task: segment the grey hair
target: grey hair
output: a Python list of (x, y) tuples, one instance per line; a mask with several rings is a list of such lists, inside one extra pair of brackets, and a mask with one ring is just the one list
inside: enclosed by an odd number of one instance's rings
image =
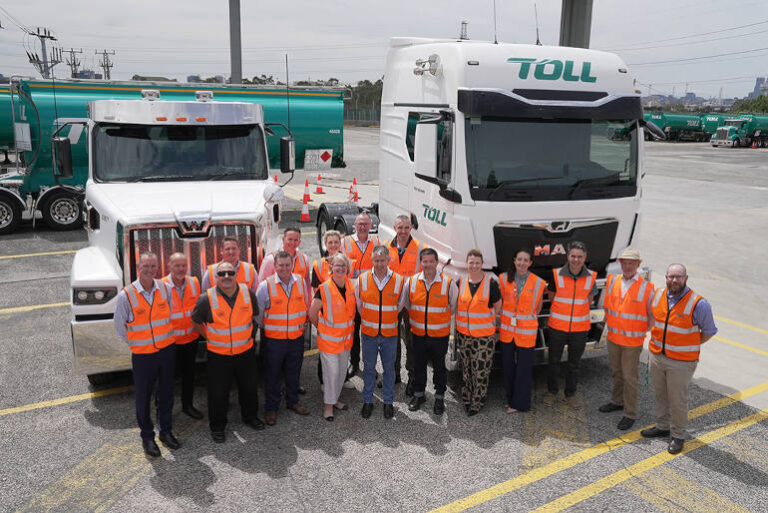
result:
[(385, 255), (389, 257), (390, 255), (389, 251), (387, 247), (383, 245), (378, 245), (373, 248), (372, 252), (372, 256), (379, 255)]
[(410, 225), (412, 224), (411, 221), (410, 216), (409, 216), (405, 214), (400, 214), (395, 217), (395, 226), (398, 222), (402, 221), (406, 222)]
[(349, 270), (349, 259), (343, 252), (339, 252), (334, 255), (330, 257), (328, 261), (330, 266), (333, 267), (334, 263), (338, 261), (342, 262), (346, 268), (346, 272), (350, 271)]

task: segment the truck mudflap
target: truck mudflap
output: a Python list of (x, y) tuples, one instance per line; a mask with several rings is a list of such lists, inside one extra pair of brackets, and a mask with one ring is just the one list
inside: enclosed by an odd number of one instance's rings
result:
[(116, 334), (113, 319), (106, 320), (80, 321), (71, 321), (71, 329), (73, 348), (75, 373), (81, 375), (94, 375), (132, 369), (131, 358), (131, 352), (126, 342)]

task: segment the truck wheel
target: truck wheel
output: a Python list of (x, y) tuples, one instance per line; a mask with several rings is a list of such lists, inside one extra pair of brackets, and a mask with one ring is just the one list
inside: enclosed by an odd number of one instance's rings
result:
[(331, 229), (331, 221), (328, 214), (327, 210), (324, 208), (319, 211), (318, 215), (317, 226), (317, 234), (318, 246), (320, 250), (321, 255), (326, 255), (327, 249), (324, 244), (323, 239), (325, 232)]
[(82, 208), (80, 200), (72, 194), (66, 191), (62, 190), (52, 192), (46, 197), (41, 209), (44, 222), (50, 229), (58, 231), (69, 230), (80, 228), (83, 222), (82, 217)]
[(740, 146), (740, 142), (739, 139), (735, 139), (733, 142), (733, 148), (738, 148)]
[(17, 199), (9, 193), (0, 191), (0, 234), (10, 234), (17, 230), (22, 220), (22, 210)]
[(86, 376), (90, 384), (94, 386), (100, 386), (108, 384), (112, 381), (112, 373), (100, 373), (98, 374), (90, 374)]

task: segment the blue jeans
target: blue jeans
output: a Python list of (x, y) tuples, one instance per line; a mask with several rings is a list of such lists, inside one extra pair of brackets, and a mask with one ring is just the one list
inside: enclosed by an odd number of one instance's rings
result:
[(362, 351), (364, 368), (363, 375), (364, 380), (363, 395), (364, 402), (373, 404), (373, 394), (376, 383), (376, 365), (378, 354), (381, 358), (383, 371), (383, 400), (385, 404), (392, 404), (394, 400), (395, 370), (394, 365), (398, 341), (398, 336), (388, 337), (378, 336), (372, 337), (361, 333)]

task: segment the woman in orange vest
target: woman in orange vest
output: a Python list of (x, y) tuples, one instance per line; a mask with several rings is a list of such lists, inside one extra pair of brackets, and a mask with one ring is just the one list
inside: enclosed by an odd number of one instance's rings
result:
[(318, 329), (317, 341), (324, 378), (324, 408), (323, 417), (328, 421), (334, 421), (334, 409), (347, 410), (347, 405), (338, 400), (345, 380), (350, 351), (353, 341), (354, 320), (356, 309), (354, 287), (348, 276), (349, 262), (345, 255), (338, 253), (330, 259), (331, 277), (318, 288), (309, 311), (310, 322)]
[(502, 300), (500, 288), (495, 276), (484, 272), (482, 268), (483, 260), (482, 251), (473, 248), (466, 256), (468, 275), (460, 280), (458, 285), (459, 293), (456, 316), (457, 340), (460, 352), (463, 378), (462, 399), (467, 415), (472, 416), (478, 413), (486, 401), (489, 376), (491, 371), (496, 342), (496, 316), (500, 312)]
[(542, 306), (543, 294), (546, 288), (546, 282), (529, 271), (533, 262), (531, 249), (520, 249), (514, 255), (513, 268), (500, 276), (500, 285), (502, 296), (502, 307), (499, 337), (502, 347), (502, 357), (507, 397), (507, 414), (530, 410), (532, 372), (535, 346), (539, 329), (538, 316)]

